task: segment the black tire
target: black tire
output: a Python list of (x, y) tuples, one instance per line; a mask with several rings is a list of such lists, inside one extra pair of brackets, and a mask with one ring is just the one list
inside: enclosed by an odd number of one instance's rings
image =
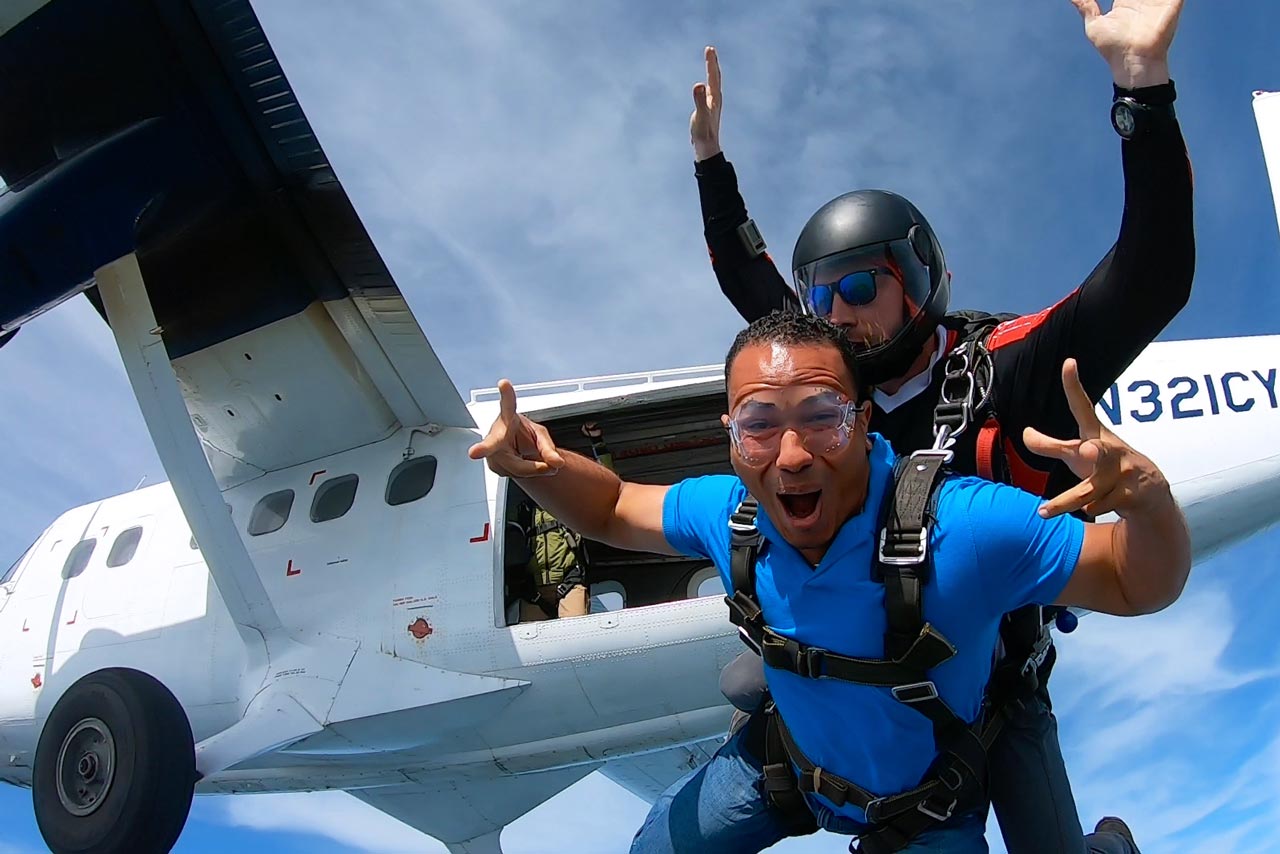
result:
[(43, 838), (54, 854), (161, 854), (170, 851), (184, 827), (193, 798), (196, 775), (193, 736), (184, 710), (167, 688), (144, 672), (109, 668), (84, 677), (71, 686), (57, 702), (43, 727), (35, 755), (32, 786), (35, 815)]

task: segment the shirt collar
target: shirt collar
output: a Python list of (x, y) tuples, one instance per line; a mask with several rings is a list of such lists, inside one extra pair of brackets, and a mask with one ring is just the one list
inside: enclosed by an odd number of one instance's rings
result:
[(882, 412), (891, 412), (925, 391), (932, 383), (932, 372), (937, 363), (945, 354), (947, 342), (947, 330), (940, 324), (936, 331), (937, 346), (925, 370), (906, 381), (898, 390), (890, 394), (875, 388), (872, 393), (873, 399)]

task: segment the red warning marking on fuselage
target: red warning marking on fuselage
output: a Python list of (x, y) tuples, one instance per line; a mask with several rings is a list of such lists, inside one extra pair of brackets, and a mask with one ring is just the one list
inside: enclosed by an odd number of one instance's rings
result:
[(470, 538), (470, 543), (478, 543), (487, 541), (490, 536), (490, 522), (485, 522), (482, 535), (476, 537)]
[(309, 485), (314, 485), (315, 479), (320, 475), (325, 474), (328, 470), (319, 470), (312, 474), (309, 481)]
[(75, 624), (78, 618), (78, 609), (74, 614), (71, 620), (67, 621), (66, 625), (71, 625)]
[(417, 640), (422, 640), (433, 634), (433, 628), (424, 618), (420, 617), (406, 628)]
[(24, 619), (24, 620), (21, 631), (24, 632), (28, 632), (29, 628), (27, 624), (27, 619)]
[(301, 574), (301, 570), (293, 568), (293, 561), (290, 559), (288, 562), (286, 569), (286, 576), (295, 576)]
[(34, 688), (40, 688), (42, 685), (42, 678), (40, 674), (36, 673), (30, 680)]

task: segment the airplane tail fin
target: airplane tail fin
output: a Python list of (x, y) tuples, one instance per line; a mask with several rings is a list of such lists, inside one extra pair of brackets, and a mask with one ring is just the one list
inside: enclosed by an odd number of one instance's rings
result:
[(1254, 91), (1253, 96), (1253, 106), (1258, 126), (1265, 160), (1270, 178), (1272, 193), (1278, 220), (1280, 222), (1280, 92)]

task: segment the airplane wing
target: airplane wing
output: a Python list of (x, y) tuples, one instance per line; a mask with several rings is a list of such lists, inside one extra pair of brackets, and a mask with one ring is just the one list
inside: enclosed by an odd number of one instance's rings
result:
[(280, 630), (278, 616), (224, 507), (221, 491), (256, 477), (387, 438), (400, 428), (474, 428), (474, 422), (362, 225), (298, 102), (248, 0), (25, 0), (0, 7), (0, 182), (0, 337), (78, 293), (87, 293), (110, 325), (148, 430), (224, 601), (248, 642)]
[(222, 488), (261, 474), (384, 438), (401, 425), (474, 426), (462, 399), (446, 374), (363, 226), (316, 137), (247, 0), (54, 0), (22, 4), (29, 14), (0, 31), (0, 124), (0, 177), (9, 188), (0, 196), (0, 337), (63, 300), (93, 287), (98, 269), (134, 252), (185, 404)]
[(508, 776), (452, 774), (449, 778), (415, 784), (350, 791), (360, 800), (445, 843), (450, 851), (472, 854), (500, 854), (499, 838), (502, 828), (592, 772), (598, 765), (586, 765)]

